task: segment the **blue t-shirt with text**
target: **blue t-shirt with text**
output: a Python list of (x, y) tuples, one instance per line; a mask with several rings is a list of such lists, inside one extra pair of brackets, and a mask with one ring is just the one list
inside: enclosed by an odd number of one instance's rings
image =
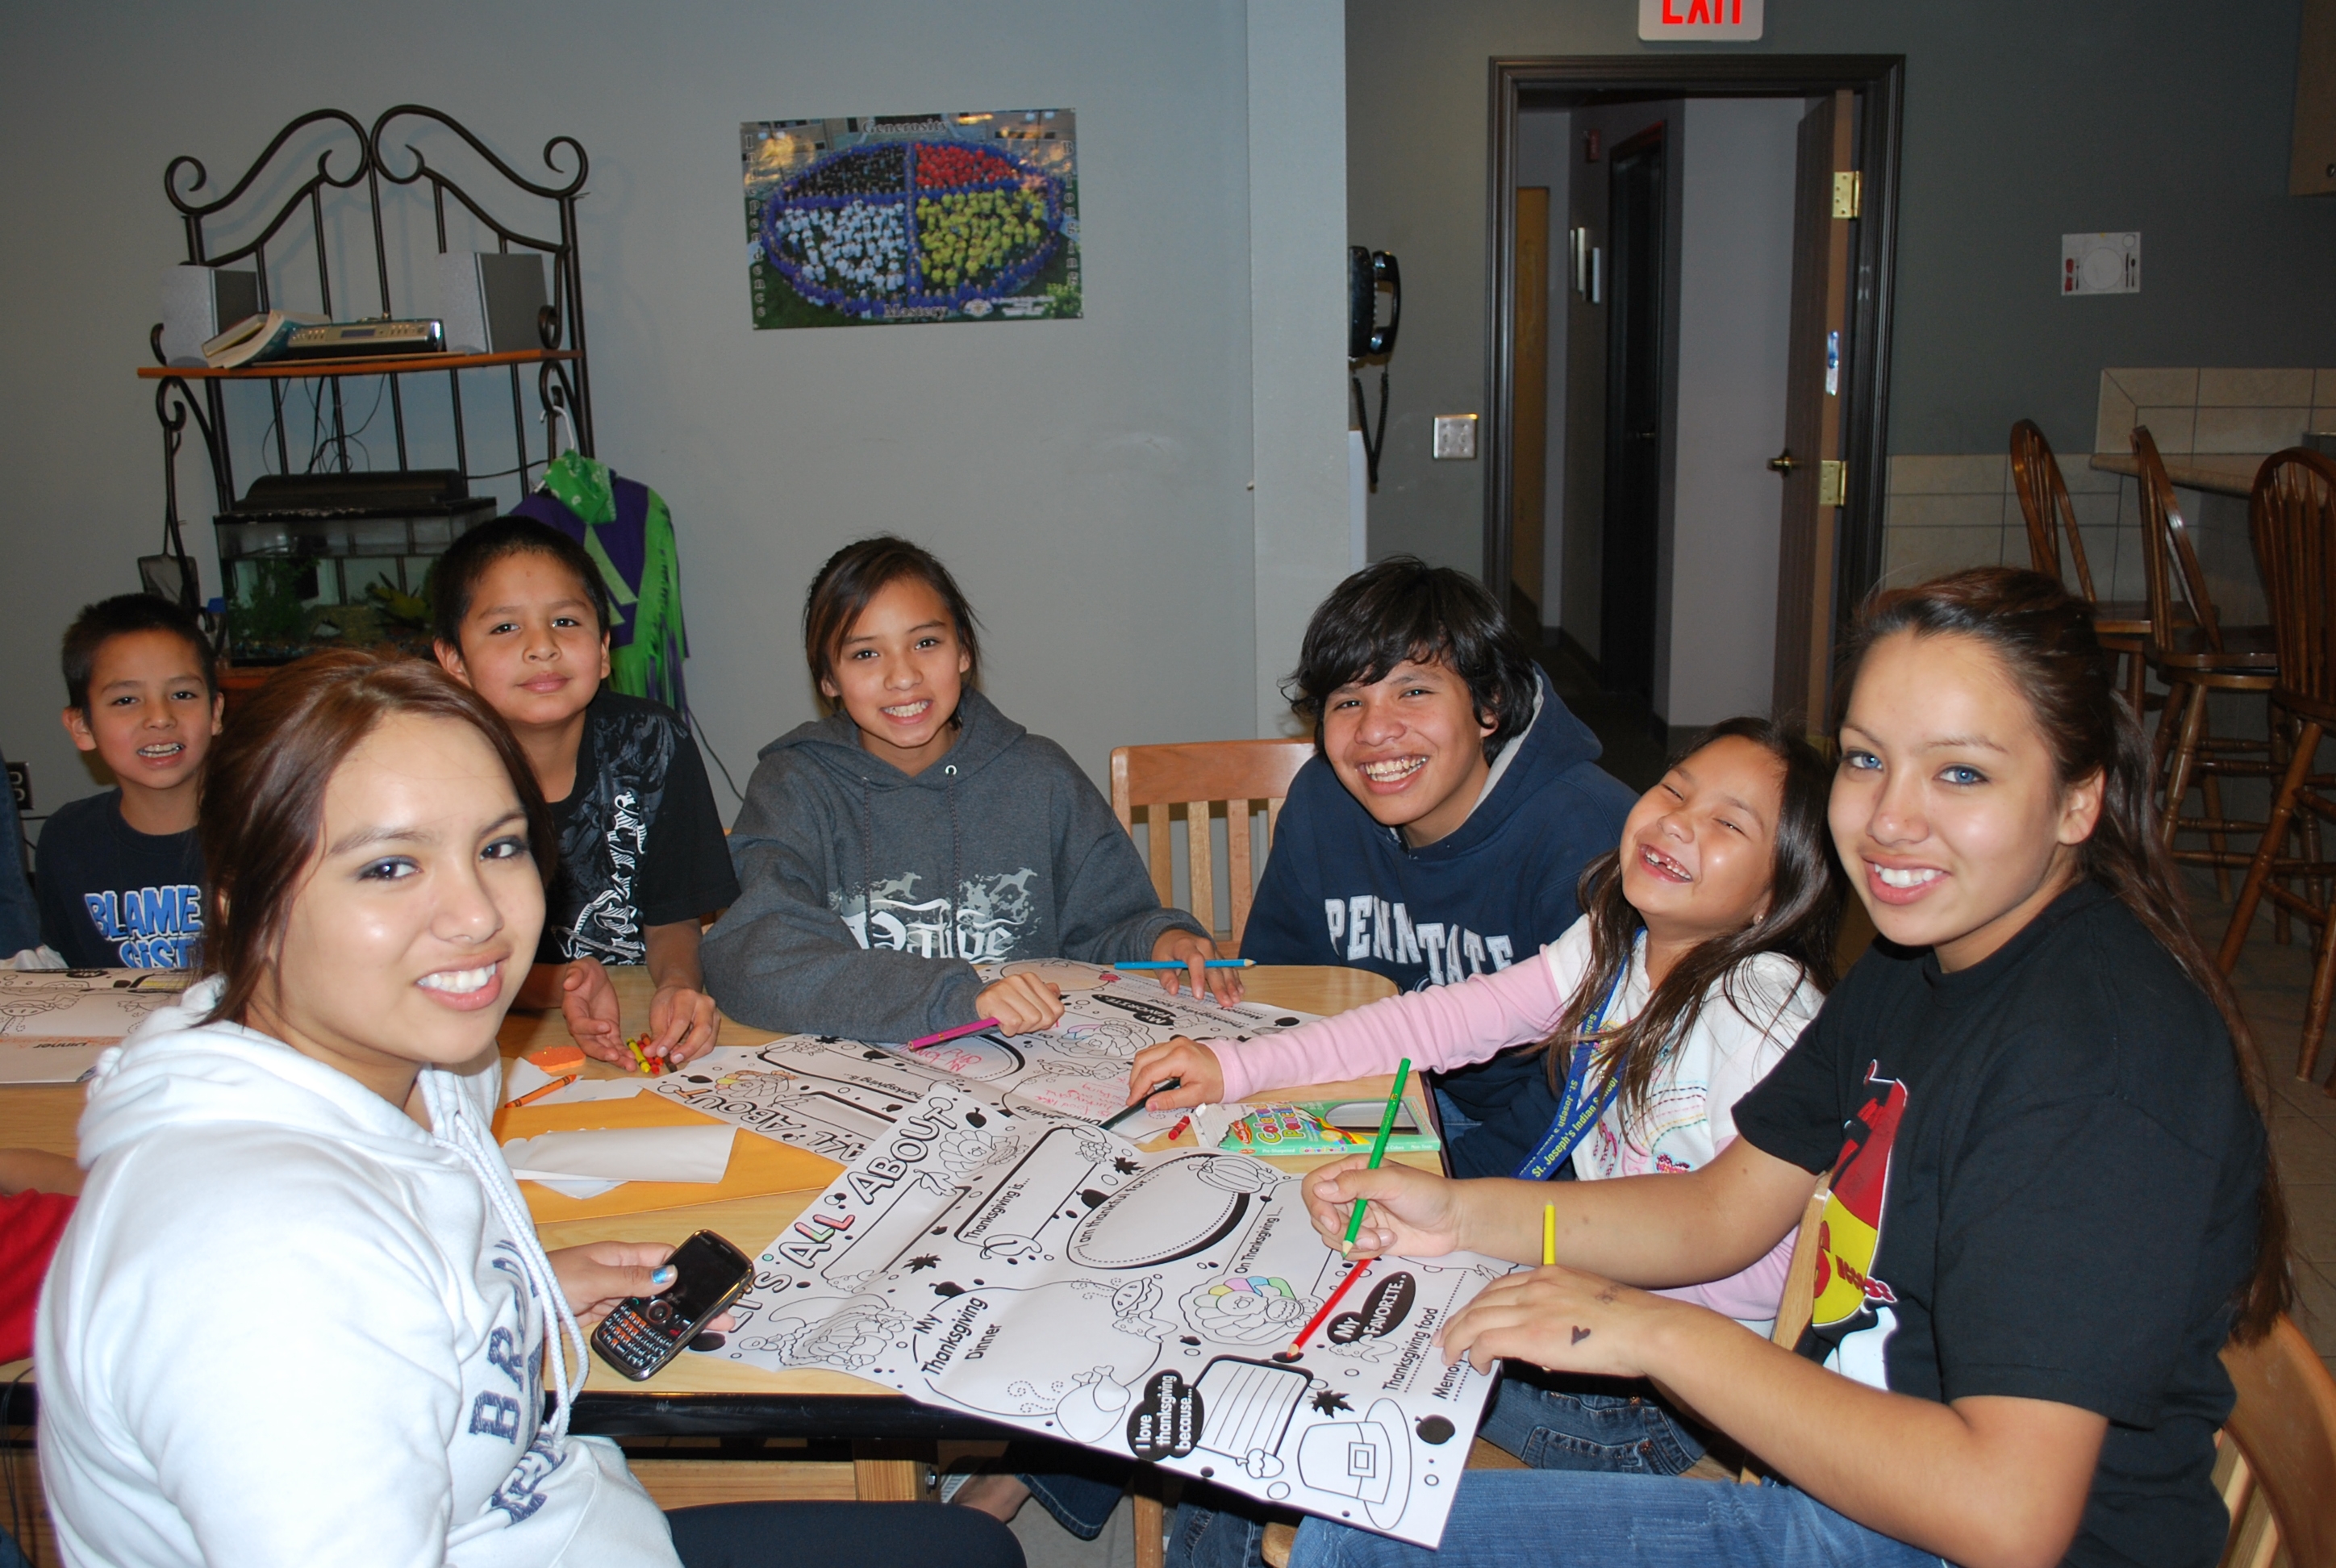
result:
[(137, 832), (122, 817), (120, 788), (70, 803), (54, 813), (44, 828), (36, 851), (36, 882), (44, 940), (75, 968), (186, 969), (197, 966), (203, 922), (203, 868), (195, 830), (159, 836)]

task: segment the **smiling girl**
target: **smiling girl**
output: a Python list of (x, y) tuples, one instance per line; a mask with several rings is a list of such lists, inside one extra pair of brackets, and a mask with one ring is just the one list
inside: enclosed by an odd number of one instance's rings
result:
[[(2108, 682), (2088, 608), (2045, 576), (1990, 567), (1881, 596), (1865, 609), (1854, 646), (1830, 814), (1834, 842), (1882, 936), (1787, 1057), (1735, 1107), (1739, 1138), (1701, 1172), (1554, 1188), (1338, 1164), (1308, 1178), (1317, 1230), (1338, 1236), (1355, 1197), (1371, 1199), (1362, 1238), (1372, 1249), (1430, 1254), (1458, 1247), (1533, 1261), (1543, 1203), (1557, 1198), (1559, 1263), (1499, 1280), (1443, 1328), (1445, 1355), (1657, 1380), (1786, 1483), (1754, 1488), (1587, 1475), (1469, 1473), (1436, 1562), (1751, 1563), (1794, 1542), (1795, 1561), (1999, 1568), (2127, 1564), (2204, 1568), (2220, 1555), (2225, 1515), (2209, 1480), (2215, 1431), (2234, 1397), (2216, 1354), (2227, 1337), (2263, 1334), (2288, 1300), (2283, 1220), (2259, 1108), (2263, 1083), (2229, 990), (2188, 930), (2152, 819), (2148, 746)], [(1656, 1289), (1741, 1267), (1788, 1234), (1819, 1177), (1829, 1177), (1814, 1321), (1795, 1353)], [(1416, 1548), (1308, 1521), (1290, 1561), (1299, 1566), (1426, 1562)]]
[(953, 578), (931, 553), (898, 537), (876, 536), (839, 550), (814, 578), (803, 611), (805, 657), (828, 714), (765, 746), (731, 838), (745, 891), (706, 940), (710, 987), (726, 1014), (756, 1027), (895, 1043), (992, 1017), (1010, 1034), (1050, 1027), (1062, 1016), (1057, 989), (1022, 973), (983, 983), (973, 964), (1056, 956), (1090, 961), (1173, 960), (1188, 967), (1163, 974), (1172, 990), (1184, 978), (1230, 1001), (1240, 994), (1231, 971), (1202, 969), (1218, 951), (1198, 920), (1161, 904), (1128, 838), (1093, 784), (1060, 747), (1006, 718), (978, 690), (978, 621)]
[[(42, 1475), (67, 1560), (151, 1568), (213, 1563), (531, 1565), (735, 1565), (844, 1555), (858, 1563), (1021, 1563), (1011, 1543), (932, 1511), (841, 1505), (749, 1505), (660, 1514), (611, 1443), (567, 1429), (587, 1366), (583, 1330), (620, 1302), (671, 1285), (665, 1245), (608, 1242), (546, 1254), (489, 1129), (501, 1076), (495, 1033), (528, 968), (543, 915), (550, 823), (527, 759), (492, 708), (433, 667), (347, 651), (290, 666), (254, 696), (215, 753), (200, 823), (216, 895), (205, 953), (216, 970), (101, 1063), (79, 1130), (88, 1183), (58, 1248), (38, 1314)], [(545, 1417), (546, 1361), (558, 1407)]]

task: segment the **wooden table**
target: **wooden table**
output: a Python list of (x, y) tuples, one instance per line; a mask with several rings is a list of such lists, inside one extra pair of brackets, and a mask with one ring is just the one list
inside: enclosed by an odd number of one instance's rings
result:
[[(789, 1472), (784, 1485), (764, 1485), (755, 1495), (894, 1500), (922, 1495), (922, 1458), (936, 1441), (983, 1441), (1017, 1434), (970, 1417), (917, 1404), (889, 1388), (838, 1372), (811, 1368), (775, 1373), (712, 1357), (683, 1355), (647, 1382), (630, 1383), (602, 1364), (578, 1401), (570, 1424), (575, 1431), (627, 1438), (715, 1438), (850, 1443), (851, 1459), (765, 1467)], [(612, 1238), (678, 1242), (699, 1229), (714, 1229), (751, 1250), (785, 1229), (822, 1189), (797, 1192), (641, 1213), (542, 1224), (538, 1232), (548, 1250)], [(1393, 994), (1392, 983), (1369, 972), (1341, 968), (1264, 968), (1245, 971), (1246, 995), (1270, 1005), (1327, 1016)], [(72, 1155), (83, 1090), (76, 1086), (0, 1086), (0, 1146), (27, 1146)], [(738, 1496), (739, 1464), (708, 1459), (657, 1461), (635, 1466), (661, 1504), (668, 1507)], [(498, 1038), (507, 1057), (569, 1040), (563, 1020), (555, 1013), (508, 1016)], [(1382, 1076), (1278, 1091), (1274, 1099), (1385, 1099), (1392, 1080)], [(612, 969), (628, 1031), (645, 1027), (650, 990), (645, 969)], [(724, 1046), (757, 1046), (779, 1037), (723, 1018), (717, 1041)], [(1405, 1096), (1422, 1125), (1433, 1125), (1428, 1096), (1416, 1077)], [(1142, 1538), (1158, 1530), (1157, 1497), (1144, 1499)], [(624, 1076), (613, 1065), (587, 1061), (588, 1077)], [(1440, 1169), (1438, 1154), (1390, 1156), (1430, 1169)], [(1274, 1160), (1289, 1169), (1306, 1169), (1325, 1158)], [(0, 1382), (17, 1368), (0, 1366)]]

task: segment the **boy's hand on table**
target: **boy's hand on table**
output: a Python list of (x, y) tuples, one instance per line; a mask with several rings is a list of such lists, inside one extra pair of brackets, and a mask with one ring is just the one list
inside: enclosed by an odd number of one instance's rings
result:
[(719, 1024), (718, 1012), (713, 998), (690, 986), (676, 983), (660, 988), (653, 997), (648, 1012), (649, 1040), (644, 1046), (644, 1055), (653, 1057), (661, 1057), (676, 1067), (707, 1053), (715, 1045)]
[[(589, 1329), (629, 1298), (653, 1296), (671, 1288), (676, 1275), (662, 1268), (675, 1249), (660, 1242), (628, 1242), (609, 1241), (552, 1251), (547, 1254), (564, 1297), (581, 1327)], [(704, 1326), (710, 1331), (726, 1331), (735, 1325), (726, 1311)]]
[(610, 978), (598, 960), (587, 958), (568, 962), (560, 979), (560, 1006), (574, 1042), (593, 1058), (630, 1066), (634, 1064), (624, 1042), (619, 1002)]
[(1152, 1110), (1179, 1109), (1221, 1103), (1224, 1087), (1222, 1063), (1209, 1047), (1181, 1036), (1167, 1042), (1150, 1046), (1140, 1051), (1132, 1064), (1126, 1104), (1132, 1105), (1146, 1098), (1144, 1090), (1169, 1078), (1181, 1079), (1180, 1086), (1149, 1098)]
[(1480, 1371), (1489, 1371), (1497, 1359), (1517, 1359), (1552, 1371), (1622, 1378), (1644, 1377), (1647, 1369), (1638, 1351), (1639, 1333), (1660, 1311), (1679, 1304), (1562, 1265), (1515, 1272), (1491, 1283), (1444, 1325), (1436, 1338), (1448, 1367), (1465, 1357)]
[(1373, 1171), (1366, 1155), (1357, 1154), (1315, 1170), (1305, 1177), (1302, 1191), (1313, 1226), (1332, 1249), (1343, 1248), (1356, 1198), (1370, 1200), (1351, 1256), (1363, 1257), (1395, 1252), (1425, 1258), (1464, 1249), (1465, 1204), (1462, 1183), (1400, 1164), (1386, 1164)]
[(1182, 963), (1184, 969), (1160, 971), (1162, 986), (1175, 994), (1188, 977), (1196, 999), (1205, 991), (1222, 1006), (1239, 1001), (1242, 995), (1241, 970), (1231, 969), (1210, 969), (1205, 967), (1208, 960), (1222, 957), (1214, 941), (1188, 930), (1172, 930), (1156, 938), (1150, 955), (1153, 961)]
[(1013, 1036), (1052, 1028), (1064, 1016), (1059, 987), (1023, 972), (1003, 977), (979, 991), (975, 1001), (977, 1017), (997, 1018), (1001, 1032)]

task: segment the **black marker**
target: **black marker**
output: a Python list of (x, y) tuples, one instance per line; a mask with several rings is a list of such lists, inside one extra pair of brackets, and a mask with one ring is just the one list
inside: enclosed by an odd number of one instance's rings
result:
[(1152, 1086), (1139, 1100), (1100, 1124), (1104, 1130), (1114, 1130), (1121, 1123), (1147, 1108), (1148, 1100), (1152, 1096), (1181, 1087), (1181, 1078), (1172, 1077)]

